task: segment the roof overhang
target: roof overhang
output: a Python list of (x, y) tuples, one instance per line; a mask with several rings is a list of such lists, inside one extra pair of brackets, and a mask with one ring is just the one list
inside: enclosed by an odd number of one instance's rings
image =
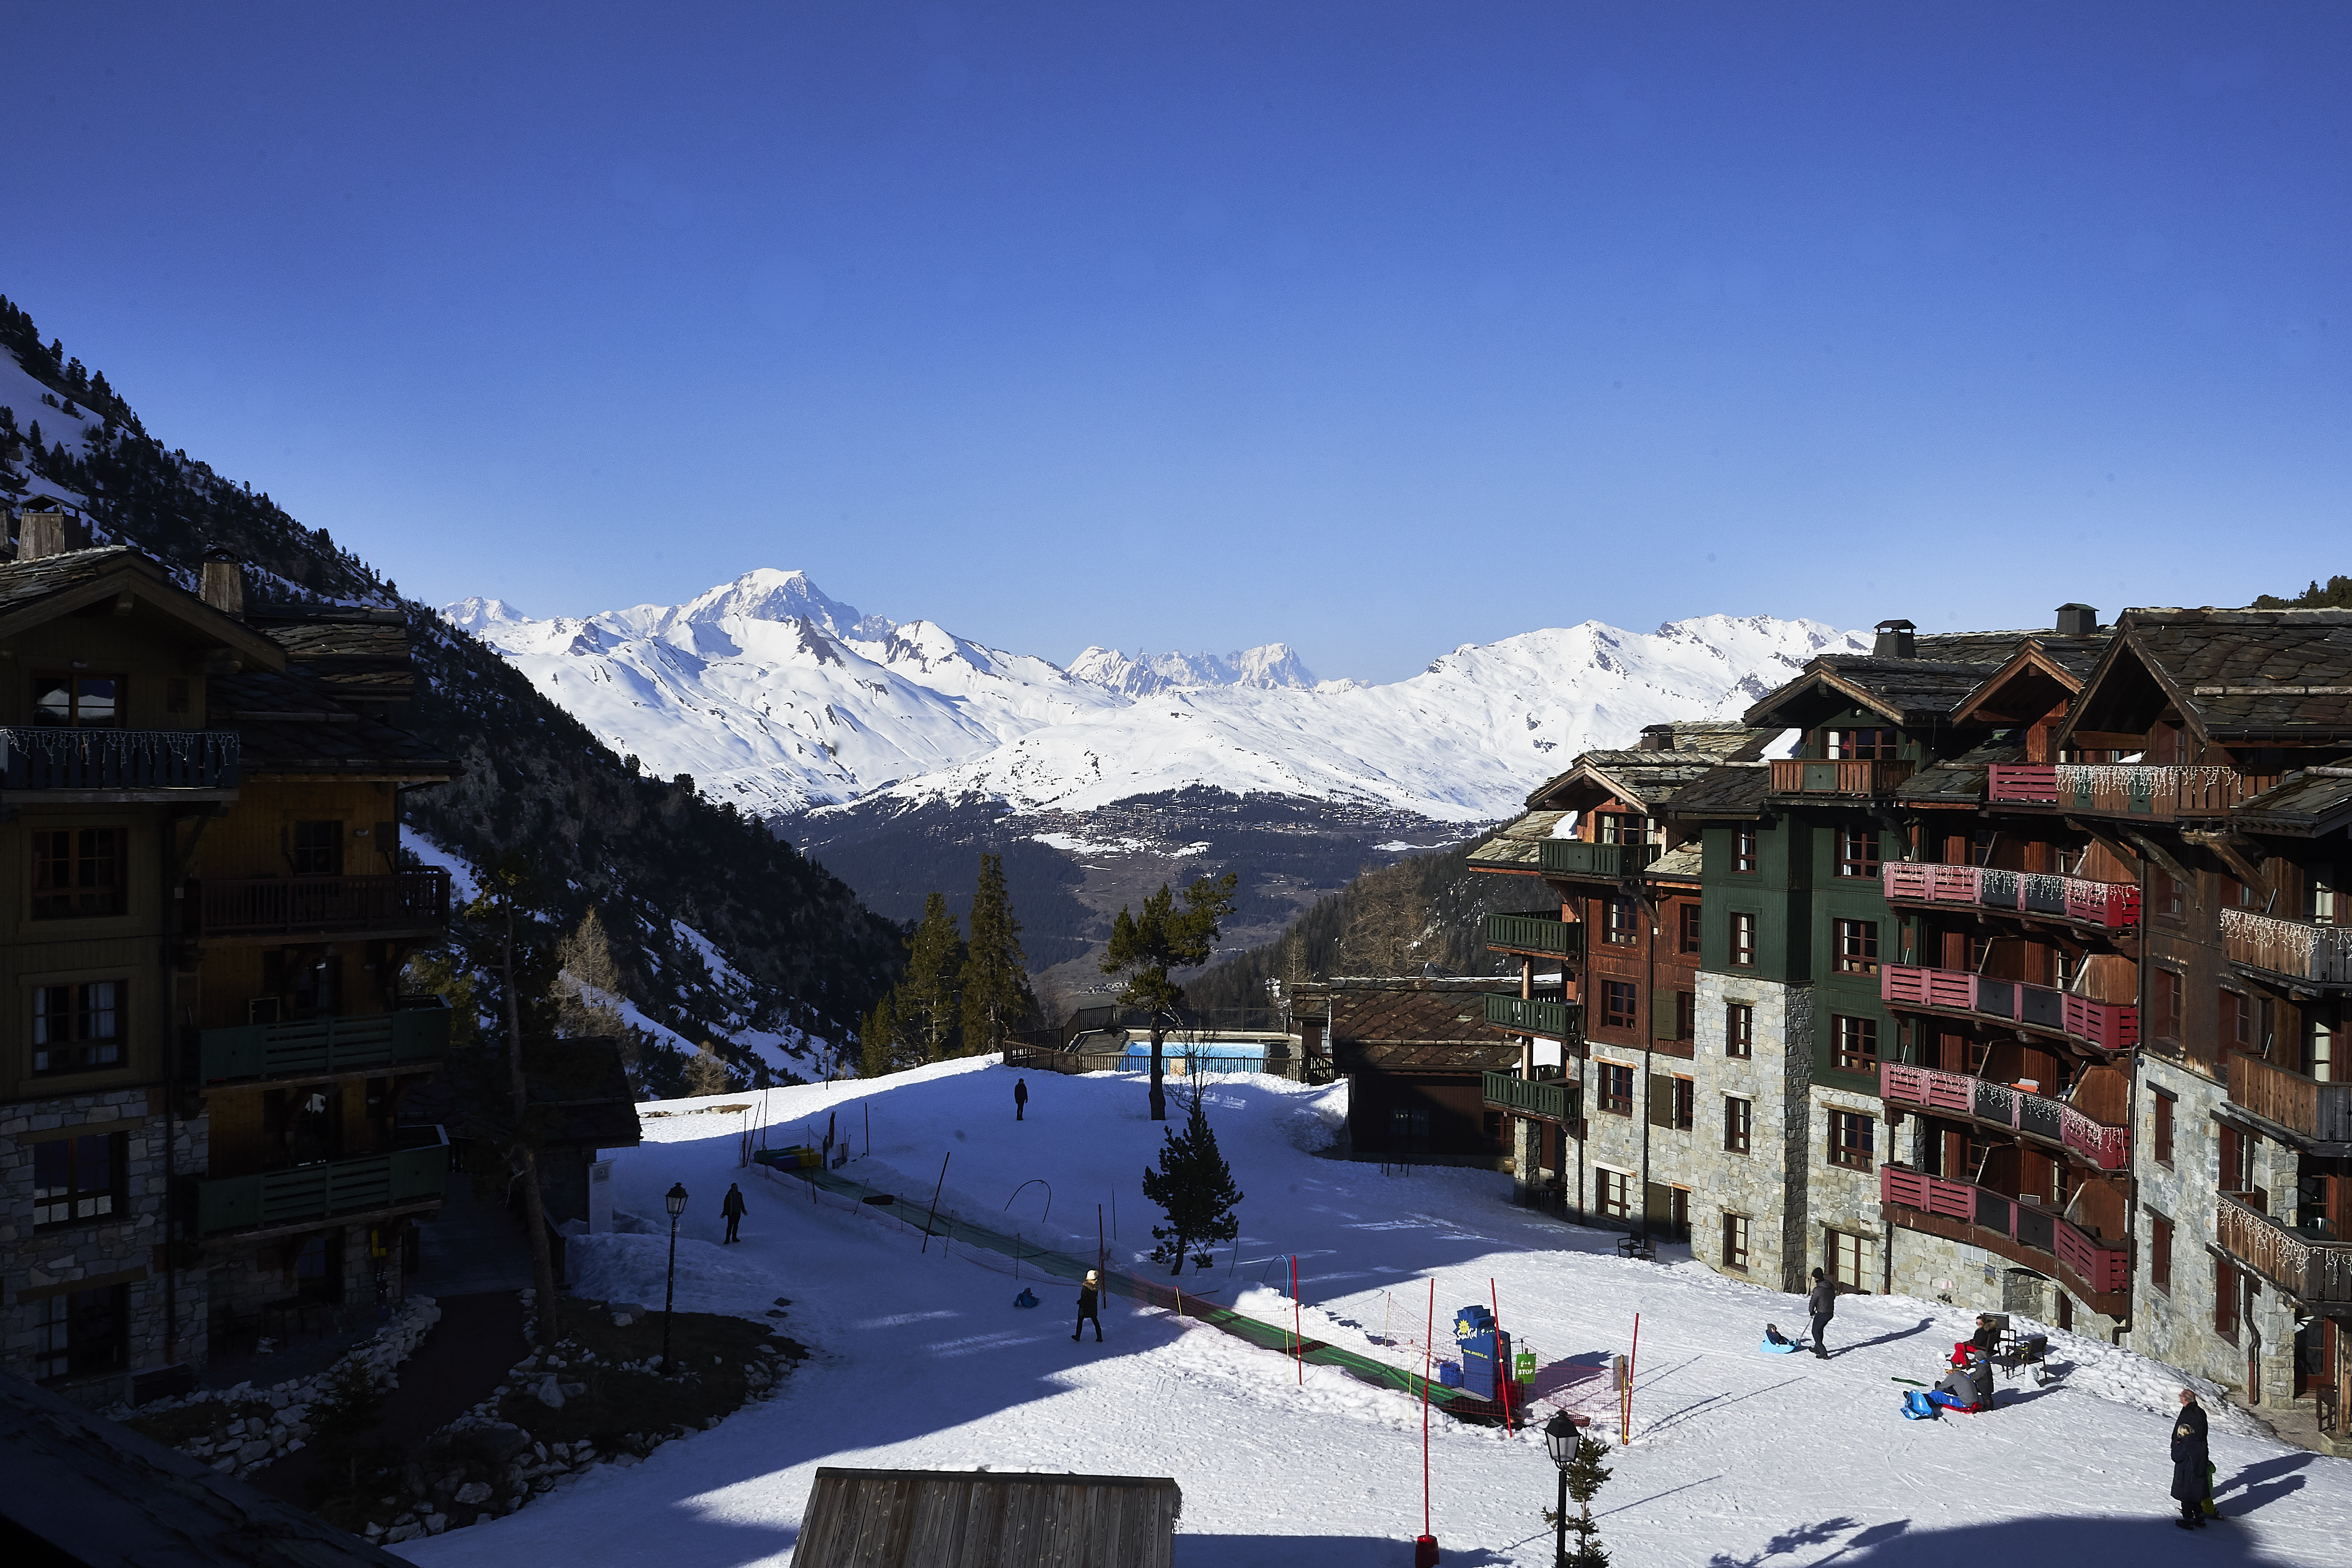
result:
[(0, 639), (14, 637), (93, 605), (130, 599), (134, 609), (140, 605), (177, 623), (204, 640), (230, 650), (248, 664), (280, 671), (286, 667), (286, 653), (278, 644), (235, 618), (225, 615), (172, 581), (160, 565), (139, 552), (125, 551), (119, 559), (90, 577), (0, 613)]
[(1581, 761), (1530, 795), (1527, 803), (1530, 809), (1586, 811), (1606, 801), (1614, 800), (1647, 816), (1654, 808), (1629, 787), (1593, 764)]
[(2053, 658), (2036, 642), (2031, 640), (1972, 692), (1950, 713), (1951, 723), (2029, 723), (2046, 715), (2053, 708), (2068, 703), (2083, 688), (2083, 679)]
[(1753, 704), (1742, 716), (1742, 723), (1753, 728), (1805, 728), (1830, 713), (1855, 706), (1880, 714), (1897, 725), (1906, 723), (1907, 716), (1828, 665), (1816, 664)]

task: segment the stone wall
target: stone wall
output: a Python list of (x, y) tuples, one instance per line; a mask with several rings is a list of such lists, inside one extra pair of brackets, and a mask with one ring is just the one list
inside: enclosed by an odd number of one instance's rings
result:
[(1884, 1289), (1886, 1258), (1876, 1163), (1893, 1157), (1888, 1142), (1893, 1131), (1883, 1122), (1876, 1124), (1872, 1169), (1862, 1171), (1832, 1163), (1829, 1158), (1832, 1112), (1857, 1113), (1876, 1122), (1884, 1108), (1877, 1097), (1843, 1089), (1809, 1084), (1810, 1114), (1803, 1142), (1809, 1201), (1807, 1233), (1801, 1242), (1805, 1270), (1830, 1265), (1828, 1231), (1834, 1230), (1869, 1239), (1862, 1276), (1863, 1289), (1874, 1293)]
[[(313, 1237), (335, 1233), (342, 1238), (339, 1300), (327, 1304), (352, 1321), (351, 1314), (373, 1311), (378, 1304), (368, 1225), (323, 1226), (320, 1229), (250, 1241), (228, 1237), (208, 1244), (208, 1294), (214, 1333), (225, 1340), (233, 1335), (249, 1336), (260, 1331), (264, 1306), (294, 1297), (299, 1288), (295, 1259)], [(403, 1292), (399, 1258), (394, 1256), (385, 1273), (386, 1304), (398, 1305)]]
[[(1889, 1231), (1895, 1292), (1941, 1301), (1972, 1311), (2007, 1312), (2044, 1328), (2056, 1327), (2058, 1294), (2063, 1288), (2057, 1279), (2021, 1267), (1981, 1247), (1897, 1226)], [(2093, 1311), (2077, 1300), (2073, 1306), (2073, 1332), (2113, 1341), (2123, 1327), (2121, 1321)]]
[[(1696, 977), (1694, 1131), (1686, 1138), (1694, 1256), (1710, 1268), (1778, 1289), (1801, 1289), (1804, 1269), (1810, 1173), (1805, 1154), (1810, 1141), (1812, 1005), (1811, 988), (1702, 972)], [(1744, 1002), (1754, 1009), (1753, 1055), (1747, 1058), (1726, 1055), (1726, 1004)], [(1750, 1150), (1745, 1156), (1723, 1150), (1724, 1100), (1729, 1095), (1750, 1102)], [(1723, 1217), (1727, 1212), (1749, 1220), (1749, 1260), (1744, 1274), (1723, 1268)]]

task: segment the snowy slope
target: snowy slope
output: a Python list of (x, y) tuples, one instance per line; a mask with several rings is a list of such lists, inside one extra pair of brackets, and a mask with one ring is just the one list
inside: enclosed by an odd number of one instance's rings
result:
[[(2205, 1386), (2223, 1522), (2191, 1537), (2171, 1528), (2165, 1440), (2179, 1373), (2124, 1350), (2050, 1330), (2061, 1377), (2049, 1388), (2008, 1382), (1993, 1414), (1906, 1423), (1895, 1378), (1931, 1378), (1971, 1315), (1933, 1301), (1873, 1296), (1842, 1300), (1827, 1363), (1756, 1353), (1761, 1323), (1801, 1319), (1798, 1300), (1717, 1277), (1670, 1247), (1654, 1266), (1615, 1257), (1612, 1240), (1511, 1206), (1504, 1175), (1440, 1168), (1402, 1178), (1301, 1152), (1301, 1123), (1338, 1115), (1346, 1092), (1243, 1077), (1215, 1089), (1210, 1114), (1242, 1190), (1243, 1244), (1186, 1289), (1273, 1321), (1289, 1306), (1255, 1285), (1298, 1256), (1306, 1334), (1382, 1360), (1413, 1362), (1433, 1294), (1441, 1342), (1454, 1308), (1495, 1300), (1551, 1401), (1609, 1412), (1604, 1358), (1638, 1346), (1631, 1446), (1613, 1448), (1594, 1514), (1619, 1568), (1785, 1568), (1828, 1563), (1939, 1568), (2341, 1563), (2352, 1528), (2352, 1465), (2281, 1446)], [(1023, 1311), (1004, 1258), (924, 1240), (863, 1205), (813, 1202), (799, 1182), (738, 1167), (738, 1118), (676, 1115), (647, 1121), (644, 1146), (616, 1153), (616, 1206), (652, 1215), (672, 1181), (690, 1191), (678, 1260), (680, 1299), (760, 1320), (774, 1296), (792, 1300), (782, 1328), (815, 1350), (774, 1398), (627, 1468), (604, 1468), (510, 1517), (398, 1547), (425, 1568), (570, 1561), (699, 1568), (790, 1559), (817, 1466), (1008, 1469), (1174, 1477), (1184, 1492), (1175, 1562), (1182, 1568), (1347, 1568), (1406, 1563), (1423, 1521), (1422, 1412), (1408, 1397), (1268, 1352), (1123, 1299), (1105, 1303), (1106, 1343), (1069, 1341), (1071, 1289), (1025, 1274), (1045, 1306)], [(836, 1123), (859, 1155), (845, 1173), (926, 1202), (947, 1158), (944, 1207), (1025, 1237), (1092, 1248), (1097, 1204), (1118, 1206), (1121, 1266), (1149, 1243), (1138, 1176), (1160, 1142), (1135, 1075), (1029, 1076), (1029, 1121), (1011, 1120), (1012, 1073), (983, 1059), (939, 1065), (873, 1082), (772, 1091), (761, 1110), (781, 1141)], [(1550, 1563), (1553, 1473), (1537, 1435), (1465, 1427), (1438, 1417), (1431, 1426), (1429, 1521), (1449, 1563), (1534, 1568)], [(659, 1300), (663, 1255), (625, 1236), (575, 1243), (593, 1285), (610, 1299)], [(740, 1180), (750, 1202), (741, 1245), (719, 1250), (716, 1197)]]
[(1387, 685), (1316, 681), (1281, 643), (1225, 656), (1127, 655), (1090, 647), (1069, 668), (973, 644), (928, 622), (893, 624), (828, 598), (802, 574), (761, 569), (676, 607), (644, 605), (583, 618), (529, 619), (499, 600), (467, 599), (444, 610), (453, 623), (484, 638), (604, 740), (659, 774), (691, 773), (702, 788), (766, 815), (887, 796), (914, 803), (988, 796), (1022, 810), (1084, 811), (1138, 795), (1202, 785), (1409, 810), (1444, 822), (1495, 818), (1585, 746), (1626, 742), (1645, 723), (1734, 713), (1822, 650), (1866, 647), (1857, 636), (1801, 620), (1706, 616), (1636, 635), (1594, 622), (1456, 649), (1412, 679)]

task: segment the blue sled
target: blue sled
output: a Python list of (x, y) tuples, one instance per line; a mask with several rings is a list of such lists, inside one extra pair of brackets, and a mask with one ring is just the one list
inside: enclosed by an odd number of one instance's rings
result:
[(1759, 1351), (1763, 1353), (1773, 1354), (1795, 1353), (1801, 1347), (1797, 1342), (1775, 1343), (1768, 1339), (1759, 1342)]

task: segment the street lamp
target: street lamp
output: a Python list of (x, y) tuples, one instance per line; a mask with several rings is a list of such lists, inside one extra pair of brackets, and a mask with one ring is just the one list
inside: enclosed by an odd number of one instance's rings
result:
[(671, 1223), (667, 1278), (666, 1285), (662, 1367), (665, 1377), (671, 1374), (671, 1322), (674, 1300), (676, 1246), (678, 1221), (686, 1206), (688, 1195), (681, 1184), (675, 1184), (665, 1195), (665, 1203)]
[(1566, 1512), (1568, 1501), (1568, 1470), (1577, 1453), (1578, 1435), (1575, 1423), (1567, 1411), (1563, 1410), (1556, 1413), (1542, 1429), (1546, 1447), (1558, 1470), (1559, 1483), (1556, 1520), (1556, 1568), (1565, 1568), (1568, 1560), (1566, 1543)]

